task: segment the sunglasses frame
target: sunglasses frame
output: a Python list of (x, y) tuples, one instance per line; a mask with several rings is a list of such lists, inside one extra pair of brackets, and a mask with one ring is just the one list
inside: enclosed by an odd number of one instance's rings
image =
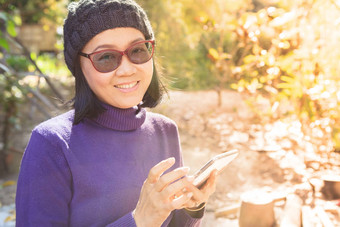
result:
[[(133, 44), (126, 49), (127, 50), (121, 51), (113, 49), (107, 49), (98, 51), (88, 54), (81, 52), (79, 52), (79, 55), (87, 58), (90, 60), (93, 66), (98, 72), (102, 73), (106, 73), (111, 72), (115, 70), (120, 66), (122, 59), (123, 56), (126, 55), (129, 61), (134, 64), (143, 64), (149, 61), (153, 56), (155, 48), (155, 40), (142, 40), (144, 41), (139, 41)], [(121, 56), (120, 60), (117, 65), (117, 67), (109, 71), (107, 71), (103, 72), (97, 69), (95, 65), (91, 56), (95, 56), (93, 55), (100, 53), (105, 52), (108, 51), (113, 51), (119, 53)], [(152, 51), (149, 59), (146, 61), (142, 63), (136, 63), (132, 61), (131, 60), (128, 55), (128, 51), (136, 45), (140, 44), (142, 43), (151, 43), (152, 47)]]

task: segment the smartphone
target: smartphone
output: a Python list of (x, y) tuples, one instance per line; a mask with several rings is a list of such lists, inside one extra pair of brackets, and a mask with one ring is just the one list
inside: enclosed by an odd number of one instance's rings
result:
[(219, 172), (216, 174), (220, 174), (225, 168), (228, 164), (238, 156), (239, 152), (235, 149), (215, 156), (207, 162), (204, 166), (194, 173), (194, 179), (193, 183), (196, 187), (201, 188), (206, 182), (212, 171), (216, 169)]

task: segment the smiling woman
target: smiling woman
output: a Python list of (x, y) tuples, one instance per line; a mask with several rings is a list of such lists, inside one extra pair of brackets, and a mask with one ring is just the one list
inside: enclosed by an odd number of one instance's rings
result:
[[(150, 84), (153, 73), (153, 62), (152, 58), (153, 48), (153, 44), (151, 50), (150, 54), (147, 47), (148, 42), (146, 42), (143, 33), (134, 28), (116, 28), (101, 32), (89, 41), (84, 47), (82, 52), (89, 53), (89, 58), (80, 58), (81, 68), (88, 84), (99, 100), (107, 104), (120, 108), (130, 108), (139, 104), (142, 100)], [(120, 50), (108, 49), (109, 48), (120, 48)]]
[(69, 4), (69, 12), (64, 25), (64, 51), (66, 64), (75, 78), (75, 88), (74, 109), (40, 124), (34, 129), (23, 157), (17, 186), (16, 203), (17, 226), (162, 226), (199, 226), (203, 215), (205, 203), (215, 189), (215, 175), (211, 174), (205, 185), (199, 189), (193, 185), (192, 180), (186, 176), (188, 168), (183, 166), (177, 126), (173, 121), (161, 115), (148, 112), (144, 107), (153, 107), (157, 105), (162, 96), (162, 86), (158, 77), (153, 58), (155, 44), (153, 32), (147, 17), (142, 8), (132, 0), (83, 0)]

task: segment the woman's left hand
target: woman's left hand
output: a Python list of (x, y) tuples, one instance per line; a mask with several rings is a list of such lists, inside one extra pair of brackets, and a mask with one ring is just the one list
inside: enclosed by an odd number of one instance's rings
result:
[(187, 202), (183, 208), (187, 208), (189, 210), (194, 210), (198, 208), (202, 203), (206, 203), (211, 195), (215, 192), (216, 188), (216, 184), (217, 172), (216, 170), (212, 172), (207, 180), (207, 181), (200, 189), (196, 187), (193, 185), (189, 188), (188, 188), (193, 194), (192, 199)]

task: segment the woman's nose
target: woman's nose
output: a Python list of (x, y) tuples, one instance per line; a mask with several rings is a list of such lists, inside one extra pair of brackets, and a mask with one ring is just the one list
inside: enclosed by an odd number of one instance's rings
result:
[(130, 61), (126, 55), (123, 55), (122, 58), (121, 63), (117, 69), (116, 71), (116, 75), (119, 76), (129, 76), (135, 73), (136, 71), (136, 69), (135, 64), (134, 64)]

